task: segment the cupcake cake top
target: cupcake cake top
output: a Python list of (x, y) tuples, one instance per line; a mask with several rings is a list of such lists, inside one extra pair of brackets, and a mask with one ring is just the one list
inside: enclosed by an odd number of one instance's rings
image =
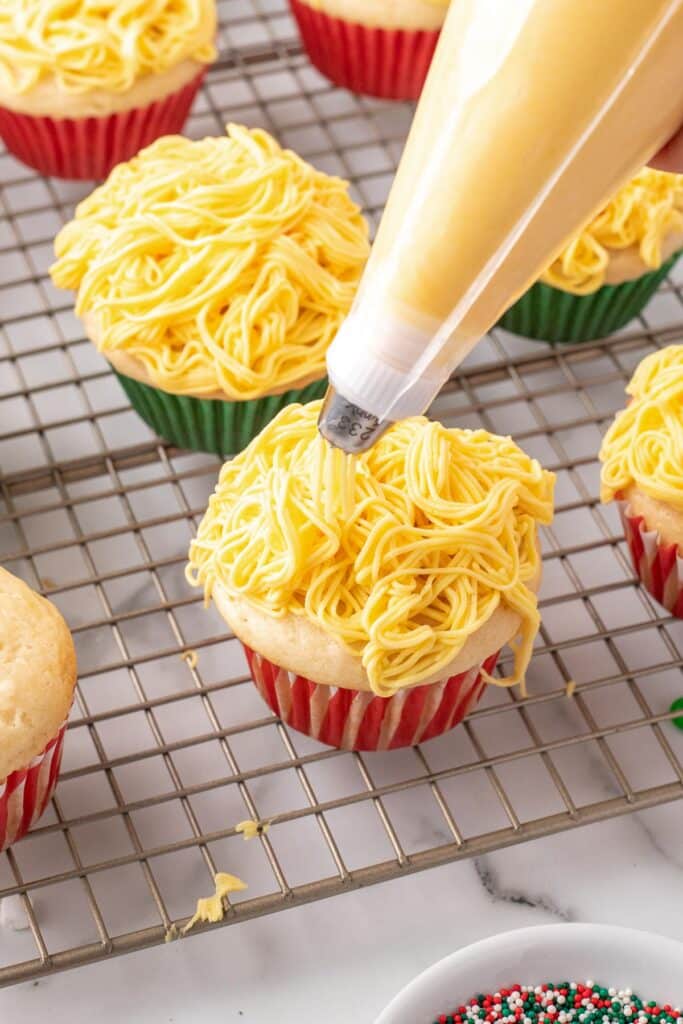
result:
[(29, 92), (45, 80), (53, 81), (59, 89), (69, 94), (82, 94), (98, 90), (117, 93), (129, 90), (138, 79), (149, 74), (159, 74), (185, 60), (208, 64), (215, 59), (216, 11), (215, 0), (68, 0), (1, 0), (0, 5), (0, 90), (20, 94)]
[[(593, 293), (605, 284), (637, 276), (648, 270), (657, 270), (664, 260), (683, 245), (683, 175), (654, 170), (646, 167), (618, 192), (608, 204), (563, 251), (542, 276), (542, 281), (562, 290), (581, 295)], [(622, 255), (628, 251), (632, 258), (630, 267), (625, 265), (619, 270), (613, 266), (616, 254)]]
[(683, 511), (683, 345), (673, 345), (648, 355), (639, 365), (626, 390), (632, 398), (625, 410), (618, 413), (601, 446), (601, 499), (605, 502), (621, 497), (633, 486), (649, 497)]
[(12, 772), (27, 767), (33, 758), (41, 754), (65, 721), (71, 705), (76, 678), (76, 657), (70, 632), (56, 607), (6, 570), (0, 568), (0, 783)]
[(319, 436), (316, 425), (320, 402), (286, 407), (241, 454), (225, 464), (192, 548), (187, 574), (192, 585), (203, 585), (207, 601), (217, 585), (272, 617), (304, 616), (341, 641), (362, 662), (372, 690), (383, 697), (422, 681), (447, 665), (502, 604), (519, 615), (519, 634), (514, 642), (515, 672), (503, 683), (514, 684), (523, 679), (540, 619), (533, 586), (541, 570), (536, 525), (551, 522), (554, 478), (510, 440), (484, 431), (450, 429), (419, 416), (395, 424), (370, 451), (353, 457), (332, 448)]
[(76, 312), (85, 317), (90, 337), (115, 365), (121, 355), (134, 360), (154, 386), (173, 393), (247, 400), (325, 376), (325, 354), (353, 299), (369, 250), (367, 226), (344, 181), (318, 171), (289, 150), (282, 149), (268, 133), (229, 124), (226, 136), (194, 142), (182, 137), (164, 137), (112, 172), (108, 181), (77, 207), (75, 219), (59, 232), (55, 244), (57, 260), (51, 271), (55, 285), (78, 290)]

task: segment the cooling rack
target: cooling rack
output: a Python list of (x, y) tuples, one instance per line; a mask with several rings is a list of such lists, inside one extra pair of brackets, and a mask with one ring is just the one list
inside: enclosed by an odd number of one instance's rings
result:
[[(80, 682), (68, 732), (62, 780), (50, 809), (30, 836), (0, 857), (0, 897), (12, 898), (24, 929), (0, 928), (0, 984), (6, 984), (160, 943), (193, 912), (196, 897), (210, 893), (213, 871), (226, 869), (248, 881), (248, 891), (235, 895), (226, 924), (683, 797), (683, 734), (672, 728), (668, 707), (682, 692), (683, 623), (671, 619), (636, 585), (615, 512), (598, 504), (597, 446), (633, 367), (649, 350), (683, 337), (683, 275), (674, 273), (640, 320), (604, 343), (553, 349), (497, 331), (484, 340), (432, 409), (444, 422), (511, 433), (558, 476), (555, 524), (544, 532), (543, 624), (529, 676), (529, 698), (493, 686), (463, 727), (422, 747), (385, 754), (341, 754), (290, 731), (270, 714), (251, 683), (238, 643), (183, 579), (187, 545), (215, 481), (217, 461), (161, 444), (136, 416), (73, 315), (69, 296), (53, 289), (47, 275), (53, 235), (89, 187), (39, 178), (5, 154), (0, 156), (0, 468), (0, 556), (4, 565), (50, 596), (69, 619), (79, 652)], [(334, 88), (307, 64), (283, 0), (225, 0), (221, 9), (221, 59), (210, 73), (187, 129), (193, 137), (219, 133), (228, 119), (265, 127), (321, 168), (351, 178), (355, 196), (376, 224), (410, 119), (409, 107), (359, 98)], [(273, 820), (269, 834), (246, 844), (234, 824), (248, 817)], [(199, 654), (196, 666), (181, 655), (191, 649)]]

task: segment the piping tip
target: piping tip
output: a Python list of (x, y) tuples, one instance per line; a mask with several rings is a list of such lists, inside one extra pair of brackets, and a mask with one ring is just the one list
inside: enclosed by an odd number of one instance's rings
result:
[(318, 420), (318, 428), (321, 435), (333, 446), (342, 450), (348, 454), (356, 454), (369, 450), (391, 425), (392, 421), (380, 419), (344, 398), (330, 386), (326, 393)]

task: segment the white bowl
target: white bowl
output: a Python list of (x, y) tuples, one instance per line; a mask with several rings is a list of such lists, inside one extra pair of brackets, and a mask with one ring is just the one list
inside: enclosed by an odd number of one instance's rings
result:
[(510, 931), (469, 946), (447, 957), (424, 972), (404, 988), (379, 1017), (374, 1024), (430, 1024), (442, 1013), (447, 1013), (479, 992), (492, 992), (511, 983), (534, 984), (555, 980), (592, 981), (619, 988), (629, 987), (646, 999), (656, 999), (683, 1008), (683, 944), (657, 935), (624, 928), (591, 924), (558, 924)]

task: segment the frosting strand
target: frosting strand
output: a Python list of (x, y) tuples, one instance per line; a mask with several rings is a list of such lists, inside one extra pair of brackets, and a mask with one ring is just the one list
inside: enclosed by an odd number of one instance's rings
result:
[(528, 584), (539, 576), (536, 524), (551, 522), (553, 478), (509, 439), (478, 431), (449, 429), (419, 416), (394, 425), (368, 453), (350, 457), (328, 446), (316, 430), (320, 402), (287, 407), (241, 455), (226, 463), (190, 551), (189, 582), (204, 587), (207, 601), (217, 580), (232, 596), (241, 596), (270, 616), (303, 615), (343, 642), (361, 660), (373, 690), (384, 697), (422, 680), (447, 665), (501, 604), (517, 613), (521, 620), (513, 673), (503, 684), (522, 681), (539, 623), (536, 595)]
[(318, 171), (263, 132), (229, 124), (227, 137), (191, 141), (181, 137), (165, 137), (113, 171), (107, 182), (77, 207), (76, 218), (59, 233), (55, 245), (57, 260), (50, 273), (59, 287), (78, 289), (77, 314), (94, 314), (95, 342), (103, 353), (124, 352), (142, 362), (153, 384), (167, 391), (201, 396), (220, 392), (230, 399), (245, 400), (325, 375), (326, 351), (352, 302), (369, 249), (367, 226), (344, 181)]
[(640, 364), (626, 389), (631, 398), (628, 407), (618, 414), (605, 436), (600, 450), (601, 470), (601, 500), (608, 502), (621, 495), (633, 485), (652, 498), (683, 510), (683, 345), (672, 345), (648, 355)]
[(683, 175), (654, 170), (646, 167), (615, 195), (605, 208), (593, 220), (563, 251), (542, 276), (542, 281), (560, 289), (580, 295), (591, 294), (604, 285), (610, 258), (610, 250), (622, 250), (635, 246), (645, 267), (655, 271), (662, 265), (662, 242), (669, 233), (683, 231)]
[(58, 88), (68, 93), (82, 94), (98, 90), (117, 93), (127, 91), (141, 76), (165, 71), (188, 58), (207, 64), (215, 60), (216, 10), (215, 0), (0, 0), (0, 84), (10, 92), (20, 94), (28, 92), (44, 79), (54, 78)]

